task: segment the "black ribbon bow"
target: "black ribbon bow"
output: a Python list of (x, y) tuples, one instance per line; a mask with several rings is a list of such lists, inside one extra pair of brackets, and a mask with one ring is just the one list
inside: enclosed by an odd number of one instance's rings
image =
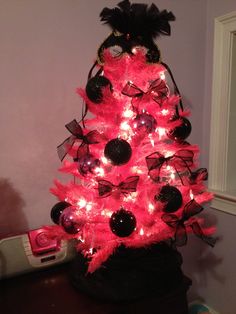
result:
[(146, 157), (146, 161), (149, 172), (149, 175), (153, 181), (158, 182), (160, 181), (160, 173), (162, 168), (164, 164), (168, 165), (172, 164), (177, 173), (183, 185), (182, 177), (181, 179), (180, 171), (184, 168), (185, 168), (190, 172), (191, 172), (190, 168), (193, 164), (193, 158), (194, 154), (192, 151), (183, 149), (178, 151), (173, 155), (172, 156), (166, 157), (162, 154), (158, 152), (153, 153)]
[(156, 5), (154, 4), (149, 5), (141, 3), (131, 3), (127, 0), (122, 0), (124, 1), (119, 2), (115, 8), (110, 9), (105, 7), (100, 14), (101, 20), (102, 21), (110, 26), (114, 30), (127, 34), (129, 33), (135, 36), (141, 36), (153, 39), (159, 35), (170, 35), (171, 30), (169, 22), (175, 20), (175, 17), (172, 12), (168, 12), (167, 10), (160, 11)]
[[(163, 214), (161, 218), (167, 225), (175, 229), (174, 241), (176, 245), (177, 246), (181, 246), (186, 245), (187, 241), (187, 234), (185, 222), (194, 216), (200, 213), (203, 209), (204, 208), (193, 199), (184, 206), (183, 215), (182, 213), (182, 218), (178, 219), (180, 218), (174, 214)], [(215, 244), (216, 240), (213, 238), (204, 234), (199, 224), (196, 220), (192, 220), (192, 221), (189, 225), (192, 229), (195, 235), (200, 238), (209, 245), (213, 247)]]
[(195, 170), (197, 171), (191, 172), (191, 174), (189, 178), (191, 184), (193, 184), (197, 183), (197, 182), (202, 180), (204, 181), (208, 179), (208, 172), (206, 168), (198, 168), (200, 169)]
[(169, 91), (168, 87), (165, 82), (165, 81), (160, 78), (158, 78), (151, 83), (147, 91), (145, 92), (139, 88), (139, 87), (132, 83), (129, 80), (123, 89), (121, 93), (127, 96), (132, 97), (132, 104), (135, 108), (140, 101), (145, 99), (146, 97), (149, 98), (151, 97), (154, 101), (160, 105), (161, 105), (163, 100), (168, 96)]
[(67, 128), (67, 129), (72, 135), (65, 140), (57, 148), (57, 152), (60, 159), (62, 161), (72, 147), (76, 139), (81, 140), (80, 150), (82, 151), (86, 151), (88, 154), (88, 145), (91, 144), (96, 144), (100, 142), (101, 138), (101, 134), (96, 130), (91, 131), (85, 135), (84, 135), (82, 127), (78, 123), (75, 119), (73, 120), (64, 126)]
[(113, 192), (117, 190), (118, 191), (125, 195), (132, 192), (135, 192), (136, 190), (139, 178), (139, 176), (132, 176), (128, 177), (123, 181), (118, 184), (119, 185), (114, 185), (110, 182), (106, 180), (98, 180), (98, 188), (99, 196), (102, 197), (107, 197), (111, 195), (112, 193)]

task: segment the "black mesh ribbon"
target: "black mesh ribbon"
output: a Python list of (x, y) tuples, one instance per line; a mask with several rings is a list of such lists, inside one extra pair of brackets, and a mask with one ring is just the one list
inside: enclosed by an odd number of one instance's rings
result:
[(60, 159), (62, 161), (72, 147), (74, 143), (77, 139), (81, 141), (81, 145), (80, 146), (79, 151), (84, 151), (88, 152), (88, 145), (91, 144), (96, 144), (100, 142), (101, 138), (101, 134), (96, 130), (91, 131), (85, 135), (83, 133), (83, 129), (75, 119), (73, 120), (64, 126), (67, 128), (67, 129), (72, 135), (62, 142), (57, 148), (57, 152)]
[(132, 176), (128, 177), (123, 181), (118, 184), (120, 185), (114, 185), (110, 182), (106, 180), (98, 180), (98, 188), (99, 196), (102, 197), (107, 197), (111, 195), (113, 191), (118, 191), (125, 195), (132, 192), (136, 192), (137, 185), (139, 180), (139, 176)]
[[(182, 246), (186, 244), (187, 242), (187, 234), (185, 222), (187, 221), (194, 216), (200, 213), (203, 209), (204, 208), (193, 199), (185, 205), (182, 216), (179, 220), (179, 217), (174, 214), (163, 214), (161, 218), (167, 225), (175, 229), (174, 241), (177, 247), (178, 246)], [(189, 225), (192, 229), (195, 235), (200, 238), (209, 245), (213, 247), (215, 244), (216, 240), (213, 238), (204, 234), (198, 222), (197, 221), (192, 219), (192, 220)]]
[(168, 165), (172, 165), (176, 171), (183, 185), (183, 182), (181, 178), (180, 171), (184, 168), (185, 168), (191, 173), (190, 167), (193, 165), (193, 158), (194, 154), (192, 151), (188, 150), (179, 150), (173, 155), (168, 157), (164, 157), (164, 155), (158, 152), (155, 152), (150, 155), (146, 157), (146, 161), (149, 173), (149, 175), (153, 181), (158, 182), (160, 181), (160, 173), (162, 168), (164, 164)]
[(158, 78), (151, 83), (147, 91), (145, 92), (139, 88), (139, 87), (132, 83), (133, 82), (128, 81), (121, 93), (127, 96), (132, 97), (132, 105), (136, 108), (138, 104), (142, 99), (142, 101), (146, 99), (152, 98), (155, 102), (161, 105), (163, 100), (166, 98), (169, 92), (168, 86), (166, 85), (165, 81), (160, 78)]
[(190, 183), (193, 184), (203, 180), (203, 181), (208, 179), (208, 172), (206, 168), (198, 168), (200, 169), (195, 170), (197, 171), (191, 172), (190, 178), (188, 179), (190, 179)]

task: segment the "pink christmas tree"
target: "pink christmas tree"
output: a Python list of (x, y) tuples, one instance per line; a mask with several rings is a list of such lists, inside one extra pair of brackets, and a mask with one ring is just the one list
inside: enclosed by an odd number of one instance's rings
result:
[[(212, 194), (207, 191), (204, 182), (207, 178), (207, 169), (198, 167), (199, 147), (186, 141), (191, 132), (191, 125), (189, 119), (190, 111), (184, 108), (179, 91), (169, 68), (160, 58), (160, 52), (153, 40), (159, 35), (171, 35), (169, 22), (175, 19), (171, 12), (161, 11), (154, 5), (132, 4), (125, 0), (114, 9), (105, 8), (101, 13), (101, 19), (112, 28), (112, 33), (99, 48), (97, 60), (90, 71), (86, 88), (78, 88), (78, 92), (85, 105), (80, 122), (75, 119), (67, 124), (68, 138), (58, 148), (59, 157), (63, 162), (60, 171), (71, 176), (71, 181), (65, 185), (55, 180), (55, 185), (51, 190), (60, 201), (52, 208), (51, 216), (56, 225), (50, 229), (52, 234), (64, 239), (77, 238), (77, 248), (89, 261), (88, 272), (93, 274), (121, 245), (130, 248), (148, 247), (152, 244), (166, 242), (175, 247), (186, 245), (187, 235), (192, 233), (213, 247), (215, 241), (211, 236), (213, 228), (206, 228), (203, 219), (197, 215), (203, 211), (203, 204), (212, 200)], [(89, 120), (86, 116), (87, 110), (93, 114)]]

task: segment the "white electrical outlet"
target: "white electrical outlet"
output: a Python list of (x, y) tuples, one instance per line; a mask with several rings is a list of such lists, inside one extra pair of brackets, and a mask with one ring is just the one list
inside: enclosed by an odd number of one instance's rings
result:
[(41, 229), (33, 230), (25, 234), (0, 239), (0, 279), (13, 276), (15, 275), (32, 271), (68, 261), (75, 255), (75, 251), (74, 247), (70, 242), (53, 240), (47, 237), (47, 233), (42, 227)]

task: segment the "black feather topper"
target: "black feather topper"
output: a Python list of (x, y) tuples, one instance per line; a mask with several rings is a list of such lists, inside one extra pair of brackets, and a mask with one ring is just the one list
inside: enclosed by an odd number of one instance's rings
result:
[(113, 30), (113, 31), (117, 31), (123, 34), (128, 34), (134, 37), (140, 36), (153, 39), (160, 35), (170, 35), (171, 31), (169, 21), (174, 21), (175, 17), (172, 12), (167, 12), (166, 10), (160, 11), (154, 3), (149, 6), (147, 4), (137, 3), (131, 4), (129, 0), (125, 0), (118, 4), (114, 9), (104, 8), (100, 14), (101, 19), (104, 23), (109, 25)]

